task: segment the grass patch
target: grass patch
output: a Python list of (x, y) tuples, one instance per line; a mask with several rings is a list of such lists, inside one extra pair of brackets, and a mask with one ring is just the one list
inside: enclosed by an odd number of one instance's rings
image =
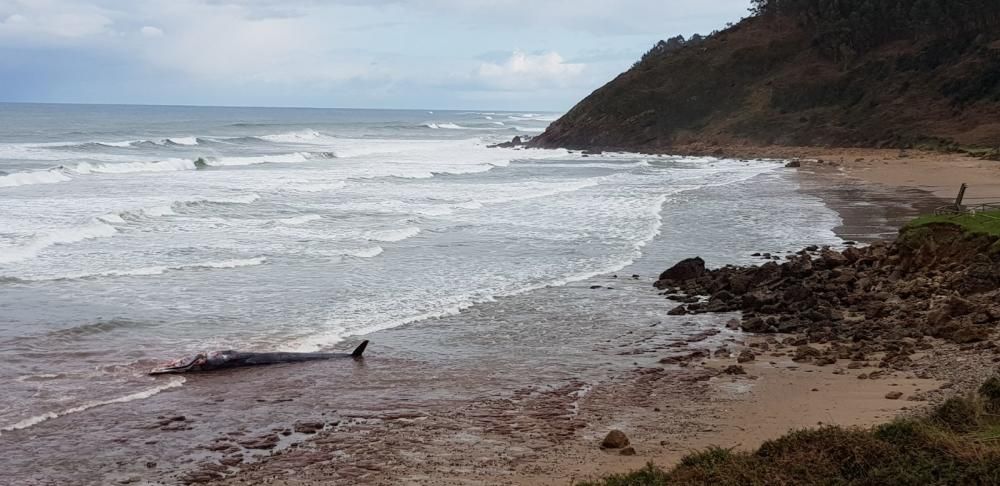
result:
[(870, 429), (848, 428), (831, 426), (792, 432), (762, 445), (754, 452), (741, 452), (715, 447), (686, 456), (673, 470), (663, 470), (651, 464), (633, 473), (609, 476), (599, 480), (581, 483), (576, 486), (771, 485), (923, 485), (1000, 484), (1000, 417), (992, 413), (1000, 392), (1000, 378), (991, 378), (980, 389), (979, 394), (950, 399), (924, 417), (899, 419)]
[(928, 215), (919, 217), (911, 221), (906, 228), (917, 228), (936, 223), (948, 223), (957, 225), (972, 233), (996, 236), (1000, 236), (1000, 211), (991, 211), (970, 215), (966, 214), (960, 215)]

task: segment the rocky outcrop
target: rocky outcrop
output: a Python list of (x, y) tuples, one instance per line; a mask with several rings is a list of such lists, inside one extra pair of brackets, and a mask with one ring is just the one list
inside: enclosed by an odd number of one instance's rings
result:
[[(708, 302), (681, 304), (684, 314), (742, 311), (741, 329), (752, 333), (793, 333), (799, 335), (793, 360), (827, 366), (841, 360), (863, 361), (873, 352), (885, 352), (881, 365), (892, 368), (905, 367), (913, 351), (927, 347), (926, 336), (969, 345), (985, 340), (1000, 325), (1000, 244), (997, 237), (970, 234), (954, 224), (934, 224), (903, 230), (895, 242), (878, 242), (863, 248), (850, 247), (840, 252), (826, 247), (800, 251), (782, 263), (770, 262), (754, 267), (726, 267), (714, 270), (668, 273), (654, 285), (669, 295), (709, 296)], [(809, 344), (831, 344), (822, 350)], [(683, 262), (682, 268), (694, 268), (698, 266)]]
[(658, 282), (683, 282), (703, 276), (706, 272), (705, 261), (699, 257), (695, 257), (681, 261), (662, 273), (659, 277)]

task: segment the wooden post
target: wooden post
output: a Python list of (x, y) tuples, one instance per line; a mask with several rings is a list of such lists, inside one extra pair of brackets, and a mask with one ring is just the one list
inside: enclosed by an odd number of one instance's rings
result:
[(967, 184), (963, 183), (960, 188), (958, 195), (955, 202), (955, 207), (956, 211), (961, 212), (963, 207), (962, 205), (965, 193), (967, 189)]

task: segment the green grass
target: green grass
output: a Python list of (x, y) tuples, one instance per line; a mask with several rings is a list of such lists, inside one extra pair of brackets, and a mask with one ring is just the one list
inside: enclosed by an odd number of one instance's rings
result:
[(995, 236), (1000, 236), (1000, 211), (992, 211), (971, 215), (928, 215), (919, 217), (910, 222), (907, 226), (909, 228), (916, 228), (934, 223), (949, 223), (958, 225), (970, 232), (980, 234), (985, 234)]
[(1000, 484), (1000, 416), (990, 413), (995, 410), (1000, 392), (1000, 380), (993, 378), (985, 383), (978, 394), (950, 399), (924, 417), (899, 419), (870, 429), (848, 428), (832, 426), (791, 432), (780, 438), (766, 442), (754, 452), (740, 452), (716, 447), (689, 455), (670, 471), (651, 465), (629, 474), (614, 475), (590, 482), (578, 483), (577, 486), (756, 485), (927, 485)]

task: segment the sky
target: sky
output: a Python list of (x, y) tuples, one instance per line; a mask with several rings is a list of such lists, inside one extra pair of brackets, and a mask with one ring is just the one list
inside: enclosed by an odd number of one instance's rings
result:
[(749, 0), (64, 0), (0, 0), (0, 101), (37, 102), (441, 109), (494, 109), (563, 111), (631, 66), (656, 41), (676, 35), (706, 34), (746, 15)]

